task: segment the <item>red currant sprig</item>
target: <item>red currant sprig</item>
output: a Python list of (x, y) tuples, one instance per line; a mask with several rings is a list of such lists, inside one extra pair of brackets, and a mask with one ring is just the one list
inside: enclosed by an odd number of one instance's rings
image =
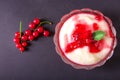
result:
[(20, 24), (19, 28), (20, 26), (19, 30), (20, 28), (19, 32), (16, 32), (15, 34), (15, 38), (13, 39), (14, 43), (15, 41), (16, 47), (17, 48), (22, 52), (24, 52), (26, 47), (28, 46), (28, 41), (32, 41), (37, 38), (38, 38), (40, 34), (41, 34), (46, 37), (48, 37), (50, 34), (49, 30), (43, 29), (45, 28), (41, 25), (46, 24), (53, 24), (49, 21), (42, 21), (38, 18), (36, 18), (29, 24), (29, 28), (26, 30), (25, 31), (22, 35), (22, 23), (20, 20)]
[(22, 22), (20, 20), (20, 24), (19, 29), (20, 29), (18, 33), (17, 31), (15, 34), (15, 38), (13, 39), (14, 43), (15, 41), (16, 47), (17, 48), (22, 52), (24, 52), (25, 48), (26, 47), (27, 46), (27, 42), (26, 42), (26, 46), (25, 45), (25, 42), (22, 42), (27, 40), (27, 38), (24, 34), (24, 36), (22, 36)]
[(33, 30), (36, 31), (40, 34), (43, 34), (43, 36), (48, 37), (50, 34), (49, 30), (43, 29), (45, 28), (41, 25), (46, 24), (53, 24), (49, 21), (42, 21), (44, 22), (39, 22), (41, 23), (37, 25), (39, 26), (35, 27), (37, 28)]

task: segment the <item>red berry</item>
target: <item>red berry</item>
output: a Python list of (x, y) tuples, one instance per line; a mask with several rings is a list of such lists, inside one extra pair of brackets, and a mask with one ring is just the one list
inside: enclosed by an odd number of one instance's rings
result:
[(15, 35), (16, 38), (20, 38), (20, 32), (16, 32)]
[(26, 29), (25, 34), (29, 36), (30, 34), (31, 36), (32, 32), (31, 30), (27, 30)]
[(24, 47), (20, 47), (19, 50), (22, 52), (24, 52), (25, 48), (24, 50)]
[(43, 35), (46, 37), (50, 35), (48, 34), (50, 34), (48, 30), (44, 30)]
[(23, 46), (19, 43), (17, 43), (16, 46), (16, 48), (19, 48)]
[(103, 18), (103, 16), (101, 15), (97, 15), (95, 18), (96, 20), (101, 21)]
[(92, 40), (91, 39), (87, 39), (85, 40), (86, 44), (90, 44)]
[(20, 38), (15, 38), (12, 40), (16, 43), (20, 43)]
[(39, 32), (38, 31), (34, 31), (33, 34), (34, 37), (38, 37), (39, 36)]
[(34, 23), (30, 23), (29, 26), (30, 29), (35, 29), (36, 25)]
[(33, 21), (34, 24), (38, 25), (40, 23), (40, 19), (39, 18), (35, 18)]
[(40, 33), (42, 33), (44, 30), (42, 26), (38, 26), (40, 27), (36, 30)]
[(34, 40), (34, 36), (33, 35), (29, 35), (31, 36), (28, 36), (28, 38), (30, 41)]
[(22, 41), (27, 41), (28, 40), (28, 36), (24, 35), (21, 37)]
[(22, 46), (25, 47), (28, 45), (27, 42), (22, 42)]
[(98, 24), (97, 23), (93, 23), (93, 28), (94, 30), (98, 30), (99, 28)]

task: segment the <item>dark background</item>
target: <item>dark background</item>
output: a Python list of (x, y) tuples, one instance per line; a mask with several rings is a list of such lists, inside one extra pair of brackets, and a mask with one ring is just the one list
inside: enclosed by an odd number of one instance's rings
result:
[[(119, 51), (120, 47), (119, 41), (120, 37), (119, 35), (120, 33), (120, 4), (120, 0), (0, 0), (0, 80), (120, 80), (120, 55)], [(83, 8), (90, 8), (99, 10), (105, 14), (103, 15), (105, 15), (112, 19), (114, 25), (117, 31), (117, 35), (118, 43), (116, 48), (114, 54), (111, 59), (106, 62), (106, 64), (101, 67), (96, 68), (92, 70), (78, 70), (73, 68), (69, 65), (65, 64), (58, 55), (55, 50), (55, 46), (53, 42), (53, 35), (50, 36), (52, 37), (44, 38), (40, 38), (36, 41), (31, 41), (32, 45), (30, 46), (28, 51), (27, 51), (22, 54), (20, 54), (20, 50), (16, 49), (14, 42), (13, 44), (14, 33), (19, 30), (19, 21), (21, 20), (23, 23), (23, 31), (27, 29), (28, 28), (28, 24), (36, 17), (47, 19), (53, 22), (54, 24), (50, 26), (48, 25), (44, 26), (49, 30), (54, 33), (55, 27), (55, 26), (63, 15), (70, 12), (72, 10), (76, 9), (80, 9)]]

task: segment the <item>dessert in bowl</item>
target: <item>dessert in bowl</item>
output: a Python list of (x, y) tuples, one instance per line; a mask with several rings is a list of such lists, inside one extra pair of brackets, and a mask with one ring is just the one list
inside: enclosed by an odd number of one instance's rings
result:
[(64, 62), (71, 65), (75, 68), (80, 69), (91, 69), (102, 65), (112, 56), (114, 48), (115, 48), (116, 44), (116, 32), (114, 28), (110, 19), (102, 14), (102, 13), (96, 10), (92, 10), (87, 8), (79, 10), (74, 10), (67, 14), (63, 16), (59, 23), (57, 25), (55, 29), (54, 41), (56, 48), (57, 53), (60, 55)]

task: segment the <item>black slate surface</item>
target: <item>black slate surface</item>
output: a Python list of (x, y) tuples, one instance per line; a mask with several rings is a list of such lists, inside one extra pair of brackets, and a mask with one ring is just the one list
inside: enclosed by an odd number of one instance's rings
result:
[[(0, 80), (120, 80), (120, 55), (119, 51), (120, 47), (119, 41), (120, 37), (120, 7), (120, 0), (0, 0)], [(33, 41), (31, 46), (30, 46), (28, 51), (24, 52), (24, 54), (20, 54), (19, 50), (15, 48), (15, 46), (13, 42), (14, 34), (15, 32), (19, 30), (19, 21), (21, 20), (23, 23), (23, 30), (27, 30), (29, 22), (35, 17), (44, 18), (49, 20), (53, 22), (54, 24), (50, 26), (46, 24), (46, 27), (54, 33), (55, 27), (55, 26), (63, 15), (70, 12), (72, 10), (76, 9), (80, 9), (82, 8), (90, 8), (99, 10), (102, 12), (112, 20), (117, 32), (118, 43), (116, 48), (114, 54), (111, 59), (107, 61), (107, 62), (104, 66), (96, 68), (92, 70), (79, 70), (75, 69), (68, 65), (63, 62), (56, 52), (54, 48), (55, 48), (53, 41), (53, 34), (51, 37), (45, 38), (40, 38), (36, 41)]]

